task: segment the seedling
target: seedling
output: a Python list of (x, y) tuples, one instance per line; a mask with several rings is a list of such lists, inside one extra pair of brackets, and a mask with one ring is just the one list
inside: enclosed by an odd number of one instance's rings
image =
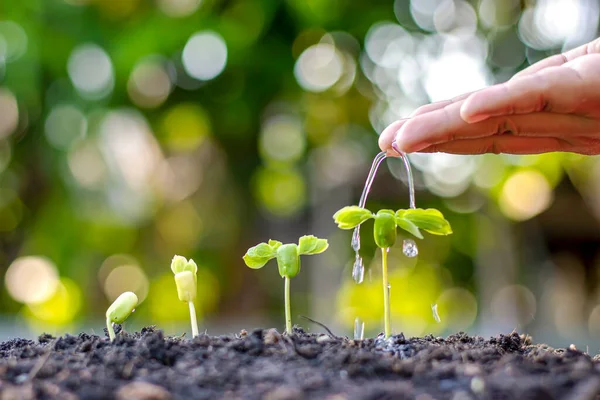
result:
[(178, 297), (180, 301), (188, 303), (190, 314), (192, 332), (192, 336), (195, 337), (199, 334), (194, 302), (197, 294), (197, 265), (191, 258), (189, 261), (184, 257), (176, 255), (172, 258), (171, 269), (175, 275), (174, 277), (177, 288)]
[(284, 291), (286, 330), (289, 335), (292, 331), (290, 297), (290, 279), (296, 276), (300, 270), (300, 256), (318, 254), (324, 252), (328, 247), (328, 243), (326, 239), (320, 239), (311, 235), (300, 237), (298, 244), (283, 244), (279, 241), (269, 240), (268, 243), (261, 243), (249, 249), (243, 257), (243, 259), (247, 266), (253, 269), (260, 269), (271, 259), (276, 258), (280, 275), (285, 280)]
[(138, 297), (132, 292), (124, 292), (113, 302), (106, 312), (106, 324), (110, 340), (114, 342), (115, 334), (113, 327), (113, 323), (122, 324), (134, 310), (138, 303)]
[(391, 210), (380, 210), (375, 214), (364, 208), (356, 206), (347, 206), (335, 213), (333, 217), (339, 228), (344, 229), (352, 229), (369, 219), (374, 219), (374, 239), (377, 246), (381, 249), (384, 302), (384, 330), (386, 339), (391, 335), (390, 304), (387, 255), (390, 247), (395, 244), (398, 227), (408, 232), (418, 238), (423, 239), (421, 229), (434, 235), (447, 235), (452, 233), (450, 225), (441, 212), (435, 209), (402, 209), (395, 212)]

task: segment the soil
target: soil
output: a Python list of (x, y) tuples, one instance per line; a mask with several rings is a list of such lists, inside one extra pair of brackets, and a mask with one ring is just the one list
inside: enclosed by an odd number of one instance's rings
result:
[(141, 332), (132, 334), (122, 332), (112, 344), (107, 338), (85, 334), (55, 338), (49, 335), (41, 335), (37, 341), (14, 339), (0, 344), (0, 399), (167, 399), (263, 399), (276, 400), (299, 399), (416, 399), (420, 400), (441, 399), (463, 400), (474, 399), (600, 399), (600, 357), (592, 357), (574, 348), (554, 349), (544, 345), (532, 345), (529, 337), (513, 333), (488, 339), (458, 333), (445, 339), (431, 336), (407, 339), (400, 334), (386, 341), (380, 338), (357, 341), (324, 334), (309, 334), (296, 327), (293, 335), (281, 335), (275, 330), (256, 330), (235, 335), (211, 337), (203, 334), (194, 339), (164, 337), (160, 330), (145, 327)]

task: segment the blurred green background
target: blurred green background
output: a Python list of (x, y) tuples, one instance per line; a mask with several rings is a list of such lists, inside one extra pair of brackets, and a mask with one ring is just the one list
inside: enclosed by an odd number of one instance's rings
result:
[[(102, 330), (104, 310), (121, 291), (134, 290), (143, 302), (126, 325), (127, 330), (154, 323), (172, 335), (189, 330), (187, 305), (178, 302), (169, 262), (174, 253), (194, 258), (199, 264), (197, 309), (202, 330), (219, 334), (259, 326), (283, 327), (283, 285), (273, 262), (257, 272), (246, 268), (241, 258), (247, 248), (270, 238), (291, 242), (308, 232), (329, 239), (331, 246), (327, 253), (304, 260), (302, 273), (292, 281), (293, 322), (318, 331), (322, 329), (299, 317), (305, 314), (350, 337), (356, 321), (371, 335), (381, 331), (382, 305), (378, 256), (366, 222), (361, 252), (368, 266), (364, 282), (358, 286), (351, 279), (353, 258), (349, 232), (337, 230), (330, 216), (343, 205), (356, 204), (377, 146), (377, 132), (425, 104), (506, 80), (519, 70), (547, 56), (590, 41), (598, 35), (599, 0), (395, 0), (1, 0), (0, 5), (0, 274), (3, 278), (0, 295), (0, 337)], [(517, 329), (553, 343), (591, 343), (600, 332), (599, 245), (600, 241), (600, 165), (597, 158), (565, 154), (530, 156), (463, 156), (411, 154), (417, 189), (417, 207), (438, 207), (452, 223), (455, 235), (419, 240), (419, 257), (409, 260), (398, 247), (390, 252), (393, 329), (410, 335), (441, 334), (461, 330), (488, 335)], [(405, 173), (400, 160), (387, 160), (381, 168), (368, 203), (369, 209), (409, 207)], [(440, 323), (431, 316), (435, 303), (439, 308)]]

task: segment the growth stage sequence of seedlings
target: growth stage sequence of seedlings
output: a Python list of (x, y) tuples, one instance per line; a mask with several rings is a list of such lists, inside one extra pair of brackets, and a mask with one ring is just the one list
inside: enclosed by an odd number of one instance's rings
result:
[[(374, 212), (359, 206), (346, 206), (335, 213), (332, 217), (340, 229), (355, 229), (352, 245), (359, 260), (360, 237), (358, 233), (359, 226), (370, 219), (374, 219), (373, 237), (376, 245), (381, 251), (382, 284), (384, 303), (384, 333), (386, 338), (391, 336), (390, 288), (388, 278), (388, 251), (394, 246), (397, 236), (397, 227), (420, 239), (424, 238), (421, 230), (434, 235), (448, 235), (452, 233), (451, 226), (440, 211), (436, 209), (417, 209), (414, 203), (414, 188), (407, 158), (403, 157), (409, 178), (409, 188), (411, 195), (410, 208), (395, 211), (384, 209)], [(290, 280), (300, 272), (300, 256), (323, 253), (328, 247), (328, 241), (312, 235), (299, 237), (298, 243), (284, 244), (276, 240), (270, 240), (266, 243), (261, 243), (248, 249), (243, 258), (246, 265), (253, 269), (260, 269), (272, 259), (276, 259), (280, 276), (284, 279), (285, 326), (288, 334), (292, 334), (292, 324), (290, 294)], [(184, 257), (176, 255), (172, 258), (171, 267), (175, 280), (179, 300), (188, 304), (193, 338), (199, 335), (194, 303), (197, 291), (197, 265), (192, 259), (188, 260)], [(115, 335), (112, 323), (123, 323), (137, 305), (139, 299), (131, 292), (127, 292), (118, 297), (106, 312), (107, 326), (110, 339), (114, 340)], [(377, 168), (386, 155), (381, 153), (376, 156), (370, 171), (360, 204), (364, 205)], [(412, 257), (416, 252), (404, 253)]]
[[(387, 257), (389, 250), (396, 242), (398, 227), (420, 239), (424, 238), (421, 230), (436, 235), (447, 235), (452, 233), (450, 225), (441, 212), (435, 209), (401, 209), (396, 211), (384, 209), (374, 213), (367, 209), (356, 206), (347, 206), (336, 212), (333, 217), (339, 228), (347, 230), (355, 228), (370, 219), (374, 219), (373, 237), (376, 244), (381, 250), (382, 260), (382, 281), (384, 301), (384, 333), (386, 338), (391, 336), (390, 300)], [(298, 243), (284, 244), (273, 239), (250, 248), (243, 257), (245, 264), (252, 269), (261, 269), (270, 259), (276, 258), (280, 276), (284, 279), (284, 296), (286, 332), (291, 335), (292, 327), (290, 292), (290, 280), (300, 272), (301, 263), (300, 256), (323, 253), (328, 247), (328, 241), (311, 235), (301, 236)], [(184, 257), (176, 255), (172, 258), (171, 267), (175, 281), (179, 300), (188, 304), (193, 338), (199, 335), (194, 303), (197, 292), (197, 265), (192, 259), (188, 260)], [(122, 324), (134, 310), (138, 303), (136, 295), (131, 292), (125, 292), (118, 297), (106, 312), (106, 322), (110, 340), (116, 339), (112, 323)]]

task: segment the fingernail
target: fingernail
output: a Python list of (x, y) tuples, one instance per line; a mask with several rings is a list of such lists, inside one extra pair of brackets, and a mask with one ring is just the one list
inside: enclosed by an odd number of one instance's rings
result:
[(384, 150), (389, 149), (390, 143), (394, 143), (393, 142), (397, 136), (398, 132), (406, 120), (399, 120), (394, 122), (388, 126), (381, 132), (379, 141), (380, 147)]
[(480, 122), (488, 118), (486, 117), (488, 116), (481, 114), (474, 114), (470, 115), (466, 114), (467, 115), (463, 115), (462, 118), (465, 122), (470, 123), (475, 123)]
[(395, 141), (393, 142), (392, 143), (392, 147), (398, 154), (398, 155), (402, 154), (402, 152), (398, 147)]

